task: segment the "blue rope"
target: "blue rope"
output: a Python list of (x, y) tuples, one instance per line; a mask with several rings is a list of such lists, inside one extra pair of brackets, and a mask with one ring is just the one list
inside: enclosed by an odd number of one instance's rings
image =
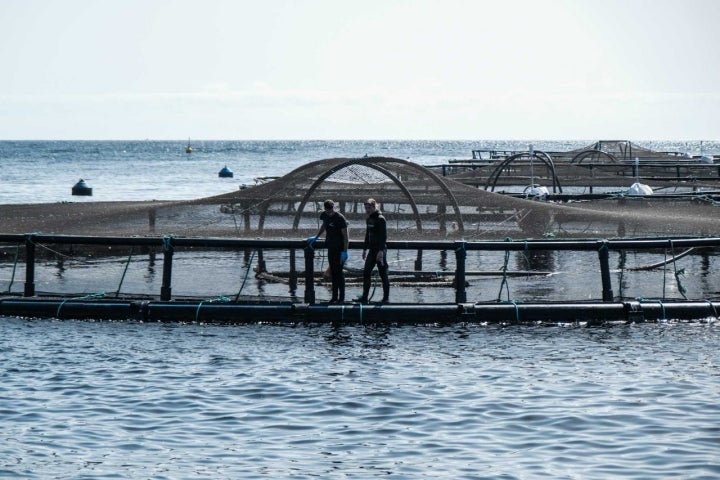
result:
[(172, 251), (172, 237), (170, 236), (164, 236), (163, 239), (163, 252), (168, 252)]
[(245, 276), (241, 285), (240, 289), (237, 294), (235, 298), (236, 302), (239, 298), (244, 287), (250, 272), (252, 263), (256, 250), (253, 250), (250, 257), (248, 262), (246, 271)]
[(508, 304), (512, 304), (514, 306), (515, 314), (515, 323), (520, 323), (520, 319), (519, 308), (516, 301), (512, 300), (513, 301), (501, 302), (498, 303)]
[(103, 291), (98, 293), (92, 294), (79, 297), (74, 297), (63, 300), (59, 305), (56, 314), (56, 318), (60, 319), (60, 313), (62, 308), (66, 302), (76, 300), (80, 300), (100, 298), (104, 298), (105, 294)]
[(227, 303), (231, 300), (223, 296), (217, 297), (219, 298), (208, 300), (210, 301), (201, 301), (198, 305), (197, 310), (196, 308), (195, 321), (198, 322), (199, 320), (199, 316), (200, 310), (201, 308), (204, 303)]

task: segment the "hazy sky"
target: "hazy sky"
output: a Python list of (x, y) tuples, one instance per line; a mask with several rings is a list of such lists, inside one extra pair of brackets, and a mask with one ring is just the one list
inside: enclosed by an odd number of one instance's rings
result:
[(394, 139), (617, 139), (720, 140), (720, 1), (711, 0), (183, 0), (0, 0), (0, 139)]

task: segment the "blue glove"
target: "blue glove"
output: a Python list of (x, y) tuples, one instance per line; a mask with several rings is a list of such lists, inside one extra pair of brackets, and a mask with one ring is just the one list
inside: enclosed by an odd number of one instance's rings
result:
[(313, 237), (309, 237), (306, 241), (308, 246), (312, 246), (317, 239), (319, 237), (315, 236), (311, 236)]
[(342, 251), (340, 256), (342, 264), (343, 263), (345, 263), (347, 261), (348, 257), (348, 255), (347, 251)]

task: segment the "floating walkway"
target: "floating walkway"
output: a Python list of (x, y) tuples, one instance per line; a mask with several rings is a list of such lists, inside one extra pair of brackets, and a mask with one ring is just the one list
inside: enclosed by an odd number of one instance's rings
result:
[(344, 325), (349, 324), (435, 324), (460, 323), (487, 324), (587, 324), (659, 322), (669, 319), (697, 321), (718, 317), (720, 302), (702, 301), (650, 301), (555, 303), (473, 303), (451, 304), (399, 304), (365, 305), (354, 303), (340, 305), (293, 303), (254, 303), (195, 301), (162, 301), (99, 299), (94, 300), (31, 298), (0, 298), (0, 316), (92, 320), (221, 324), (278, 323), (292, 324), (309, 323)]
[[(362, 305), (357, 303), (331, 304), (315, 302), (315, 248), (324, 248), (324, 242), (318, 240), (313, 249), (301, 240), (256, 240), (221, 238), (127, 237), (101, 237), (28, 234), (24, 235), (0, 235), (0, 244), (13, 244), (24, 250), (25, 280), (23, 293), (0, 296), (0, 316), (157, 322), (174, 322), (234, 324), (260, 323), (405, 324), (428, 324), (460, 322), (485, 324), (558, 323), (654, 322), (669, 319), (694, 321), (718, 317), (720, 302), (709, 300), (629, 300), (616, 298), (613, 294), (608, 257), (608, 251), (644, 251), (665, 249), (673, 252), (695, 248), (720, 248), (720, 238), (679, 238), (600, 240), (549, 240), (465, 242), (397, 241), (387, 243), (390, 250), (418, 250), (416, 265), (422, 267), (421, 252), (427, 250), (455, 251), (455, 261), (452, 286), (455, 292), (455, 302), (440, 304), (399, 303)], [(603, 300), (570, 302), (474, 302), (467, 299), (465, 260), (470, 250), (487, 251), (573, 250), (597, 252), (599, 268), (598, 295)], [(108, 298), (103, 295), (72, 297), (55, 294), (37, 295), (35, 289), (36, 247), (40, 244), (107, 247), (118, 245), (156, 247), (163, 252), (162, 284), (159, 294), (136, 298)], [(172, 271), (174, 250), (181, 248), (221, 248), (237, 250), (289, 250), (291, 280), (303, 279), (303, 301), (262, 299), (172, 299)], [(298, 249), (303, 252), (305, 270), (300, 272), (295, 271), (295, 253)], [(352, 241), (349, 248), (362, 249), (362, 242)]]

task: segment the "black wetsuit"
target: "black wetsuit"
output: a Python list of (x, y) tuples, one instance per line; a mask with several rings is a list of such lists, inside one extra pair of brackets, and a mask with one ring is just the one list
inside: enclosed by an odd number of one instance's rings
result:
[(332, 292), (331, 301), (338, 301), (343, 302), (345, 297), (345, 283), (341, 253), (346, 250), (342, 230), (347, 228), (347, 223), (345, 217), (337, 211), (330, 215), (324, 211), (319, 215), (325, 229), (326, 235), (327, 256), (331, 274)]
[[(373, 268), (377, 265), (382, 283), (383, 293), (382, 301), (385, 302), (389, 301), (389, 290), (390, 288), (388, 275), (387, 252), (387, 231), (386, 220), (379, 210), (375, 210), (366, 220), (366, 231), (364, 243), (364, 249), (368, 250), (364, 265), (363, 278), (363, 293), (361, 301), (367, 302), (371, 283), (371, 276)], [(383, 259), (382, 263), (377, 262), (377, 253), (383, 251)]]

